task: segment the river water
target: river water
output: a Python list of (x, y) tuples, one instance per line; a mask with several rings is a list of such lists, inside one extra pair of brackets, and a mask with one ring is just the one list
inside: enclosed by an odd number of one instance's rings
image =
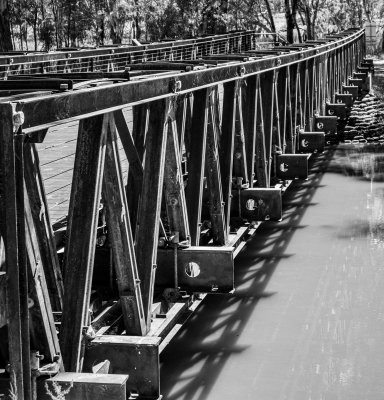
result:
[(161, 355), (162, 392), (165, 400), (225, 400), (229, 399), (294, 400), (384, 400), (384, 156), (379, 144), (369, 146), (340, 144), (313, 158), (312, 173), (307, 181), (296, 181), (284, 196), (284, 212), (282, 222), (269, 222), (264, 224), (236, 260), (236, 292), (232, 295), (210, 295), (182, 330)]

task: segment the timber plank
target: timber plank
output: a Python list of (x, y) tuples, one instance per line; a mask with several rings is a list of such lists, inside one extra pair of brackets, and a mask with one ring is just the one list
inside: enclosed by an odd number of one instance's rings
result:
[(172, 232), (178, 232), (180, 240), (183, 241), (188, 240), (190, 236), (184, 187), (184, 183), (182, 171), (180, 149), (176, 121), (173, 116), (175, 112), (175, 105), (173, 101), (173, 109), (170, 114), (168, 125), (165, 163), (164, 182), (164, 192), (168, 219), (169, 229)]
[(245, 138), (243, 117), (242, 94), (243, 90), (244, 82), (240, 81), (237, 87), (236, 98), (236, 105), (235, 128), (235, 140), (233, 158), (234, 156), (233, 165), (233, 176), (237, 178), (242, 178), (242, 184), (249, 184), (248, 177), (247, 158)]
[(191, 134), (189, 146), (188, 169), (188, 179), (186, 191), (186, 198), (191, 239), (191, 245), (199, 245), (200, 236), (201, 218), (204, 175), (206, 143), (208, 110), (208, 89), (201, 89), (194, 93), (193, 113), (191, 125)]
[[(9, 104), (0, 104), (0, 118), (2, 122), (0, 125), (0, 162), (1, 180), (4, 184), (1, 194), (1, 208), (8, 212), (2, 212), (1, 225), (1, 231), (4, 238), (6, 261), (6, 273), (8, 274), (7, 287), (7, 301), (8, 335), (11, 372), (19, 400), (24, 400), (24, 387), (22, 365), (21, 313), (20, 306), (19, 270), (17, 244), (18, 243), (17, 230), (16, 191), (15, 162), (15, 149), (13, 135), (12, 106)], [(5, 191), (5, 181), (7, 186)]]
[(39, 255), (44, 268), (44, 272), (48, 287), (51, 303), (54, 311), (61, 311), (63, 299), (63, 280), (59, 264), (48, 207), (43, 181), (40, 170), (38, 154), (34, 145), (26, 143), (24, 148), (25, 166), (24, 170), (26, 187), (35, 231), (38, 242), (39, 250)]
[(226, 219), (226, 231), (229, 232), (230, 226), (230, 212), (232, 192), (233, 160), (234, 156), (235, 136), (235, 131), (237, 99), (236, 100), (239, 82), (235, 81), (235, 82), (224, 83), (224, 94), (222, 112), (222, 134), (220, 144), (220, 161), (223, 197), (225, 203), (224, 207)]
[(128, 375), (117, 374), (85, 373), (75, 373), (67, 372), (65, 373), (60, 373), (46, 380), (44, 385), (40, 384), (38, 390), (39, 399), (44, 400), (50, 400), (57, 395), (56, 390), (57, 386), (61, 387), (61, 392), (68, 392), (65, 396), (65, 400), (126, 400), (126, 386)]
[(16, 184), (17, 234), (17, 246), (19, 273), (20, 316), (21, 322), (22, 367), (24, 391), (24, 398), (28, 399), (32, 396), (31, 383), (30, 339), (29, 303), (28, 296), (29, 294), (28, 271), (26, 251), (26, 240), (25, 207), (24, 174), (24, 154), (23, 150), (24, 142), (24, 136), (19, 129), (14, 139), (15, 147), (15, 172)]
[[(148, 104), (133, 106), (133, 121), (132, 136), (136, 150), (138, 156), (143, 169), (143, 164), (145, 149), (146, 138), (148, 130), (149, 116), (149, 111)], [(134, 172), (138, 169), (135, 162), (133, 167), (129, 169), (127, 189), (127, 197), (132, 226), (136, 228), (137, 219), (137, 215), (142, 187), (143, 174), (139, 172), (139, 175), (135, 176)], [(123, 130), (124, 125), (117, 125), (120, 136), (126, 135), (124, 128)], [(123, 142), (126, 152), (128, 143)], [(133, 228), (133, 234), (135, 238), (136, 232)], [(117, 123), (119, 123), (119, 118), (117, 118)], [(127, 142), (130, 138), (126, 138)]]
[(67, 371), (81, 371), (82, 357), (81, 352), (83, 329), (90, 324), (88, 311), (92, 278), (99, 204), (104, 163), (105, 141), (105, 135), (108, 121), (102, 116), (85, 119), (80, 122), (72, 187), (68, 223), (68, 238), (65, 253), (64, 263), (65, 281), (65, 293), (60, 337), (60, 341), (63, 357), (64, 365)]
[(108, 229), (111, 239), (110, 241), (114, 259), (114, 264), (124, 320), (126, 334), (142, 336), (145, 331), (145, 325), (144, 314), (141, 291), (137, 268), (132, 234), (127, 202), (126, 200), (119, 156), (116, 141), (117, 141), (114, 123), (112, 116), (110, 116), (106, 145), (105, 168), (103, 182), (103, 198), (106, 209), (106, 216)]
[(160, 215), (163, 186), (164, 170), (168, 122), (169, 100), (160, 100), (149, 103), (149, 119), (145, 153), (143, 185), (141, 193), (141, 199), (139, 207), (137, 221), (135, 249), (140, 279), (142, 283), (142, 289), (144, 312), (147, 324), (147, 330), (149, 329), (151, 317), (151, 307), (153, 300), (153, 295), (155, 275), (159, 226)]
[(262, 95), (261, 93), (262, 89), (260, 83), (260, 78), (258, 75), (257, 80), (257, 101), (256, 124), (256, 131), (255, 146), (256, 154), (255, 167), (257, 182), (258, 187), (270, 187), (270, 181), (268, 171), (268, 161), (267, 157), (265, 136), (264, 121), (264, 109)]
[(261, 95), (263, 106), (263, 113), (264, 135), (266, 155), (265, 161), (267, 162), (267, 181), (265, 187), (269, 187), (270, 183), (272, 160), (273, 129), (274, 115), (274, 99), (275, 95), (274, 91), (275, 87), (275, 71), (264, 72), (260, 80)]
[(217, 100), (217, 86), (210, 91), (209, 102), (209, 114), (207, 130), (207, 138), (205, 164), (205, 173), (207, 178), (207, 182), (209, 201), (209, 210), (211, 222), (211, 229), (213, 242), (218, 245), (225, 245), (227, 238), (227, 234), (225, 220), (221, 178), (219, 158), (219, 151), (218, 146), (220, 134), (218, 131), (217, 112), (216, 114), (217, 106), (215, 103)]
[(244, 122), (244, 133), (246, 149), (247, 171), (249, 182), (249, 186), (251, 189), (254, 185), (255, 173), (255, 147), (256, 143), (257, 101), (257, 76), (253, 76), (246, 79), (246, 87), (243, 93), (243, 116), (245, 117)]
[(26, 192), (24, 204), (25, 204), (26, 240), (26, 249), (28, 261), (29, 289), (28, 297), (34, 302), (30, 307), (30, 312), (31, 324), (30, 331), (32, 348), (39, 350), (40, 354), (43, 354), (48, 362), (53, 362), (56, 355), (61, 354), (56, 329), (54, 322), (51, 304), (45, 276), (45, 272), (50, 266), (44, 265), (44, 258), (41, 253), (38, 241), (39, 237), (37, 231), (34, 217), (31, 208), (30, 199)]

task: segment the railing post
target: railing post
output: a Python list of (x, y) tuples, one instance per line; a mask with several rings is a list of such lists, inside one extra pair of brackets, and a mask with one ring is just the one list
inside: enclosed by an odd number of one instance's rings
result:
[(7, 307), (8, 329), (8, 337), (10, 364), (11, 370), (11, 390), (15, 395), (18, 400), (31, 400), (25, 394), (25, 389), (29, 383), (24, 382), (25, 378), (23, 358), (23, 352), (27, 351), (29, 354), (29, 349), (23, 348), (23, 317), (22, 306), (20, 274), (21, 270), (19, 248), (18, 202), (17, 189), (18, 184), (23, 186), (23, 182), (17, 182), (16, 163), (16, 153), (14, 136), (13, 113), (13, 106), (9, 103), (4, 104), (0, 104), (0, 138), (1, 142), (0, 151), (1, 195), (1, 233), (4, 239), (7, 281)]

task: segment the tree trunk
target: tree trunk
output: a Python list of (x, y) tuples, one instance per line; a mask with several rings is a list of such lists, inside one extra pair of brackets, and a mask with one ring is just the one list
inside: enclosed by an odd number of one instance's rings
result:
[(267, 9), (269, 20), (270, 20), (271, 30), (274, 33), (276, 33), (276, 29), (273, 14), (270, 5), (269, 0), (264, 0)]
[(0, 51), (8, 51), (13, 50), (11, 33), (9, 9), (8, 0), (0, 0)]
[(290, 44), (294, 42), (294, 29), (296, 25), (296, 22), (297, 0), (292, 0), (292, 6), (291, 8), (290, 1), (291, 0), (285, 0), (285, 13), (287, 29), (287, 40)]
[(307, 6), (305, 10), (306, 21), (307, 31), (307, 37), (306, 39), (312, 40), (313, 38), (313, 27), (311, 17), (310, 8)]

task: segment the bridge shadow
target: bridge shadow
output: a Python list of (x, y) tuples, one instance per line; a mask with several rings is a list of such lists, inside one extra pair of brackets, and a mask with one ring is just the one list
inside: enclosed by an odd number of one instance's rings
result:
[[(253, 239), (247, 244), (246, 249), (236, 258), (235, 267), (236, 292), (232, 295), (211, 295), (206, 298), (201, 306), (182, 329), (180, 333), (168, 346), (161, 355), (161, 372), (162, 386), (161, 391), (165, 400), (209, 400), (211, 392), (229, 358), (246, 352), (249, 346), (238, 343), (239, 337), (247, 325), (260, 299), (276, 295), (267, 290), (268, 283), (281, 260), (293, 256), (286, 253), (287, 246), (298, 229), (305, 229), (305, 225), (301, 225), (301, 221), (308, 207), (317, 207), (311, 201), (317, 189), (321, 187), (320, 182), (333, 156), (335, 148), (331, 147), (325, 152), (312, 158), (310, 175), (308, 181), (295, 181), (283, 197), (283, 222), (269, 222), (262, 225)], [(234, 376), (231, 386), (236, 385)]]

